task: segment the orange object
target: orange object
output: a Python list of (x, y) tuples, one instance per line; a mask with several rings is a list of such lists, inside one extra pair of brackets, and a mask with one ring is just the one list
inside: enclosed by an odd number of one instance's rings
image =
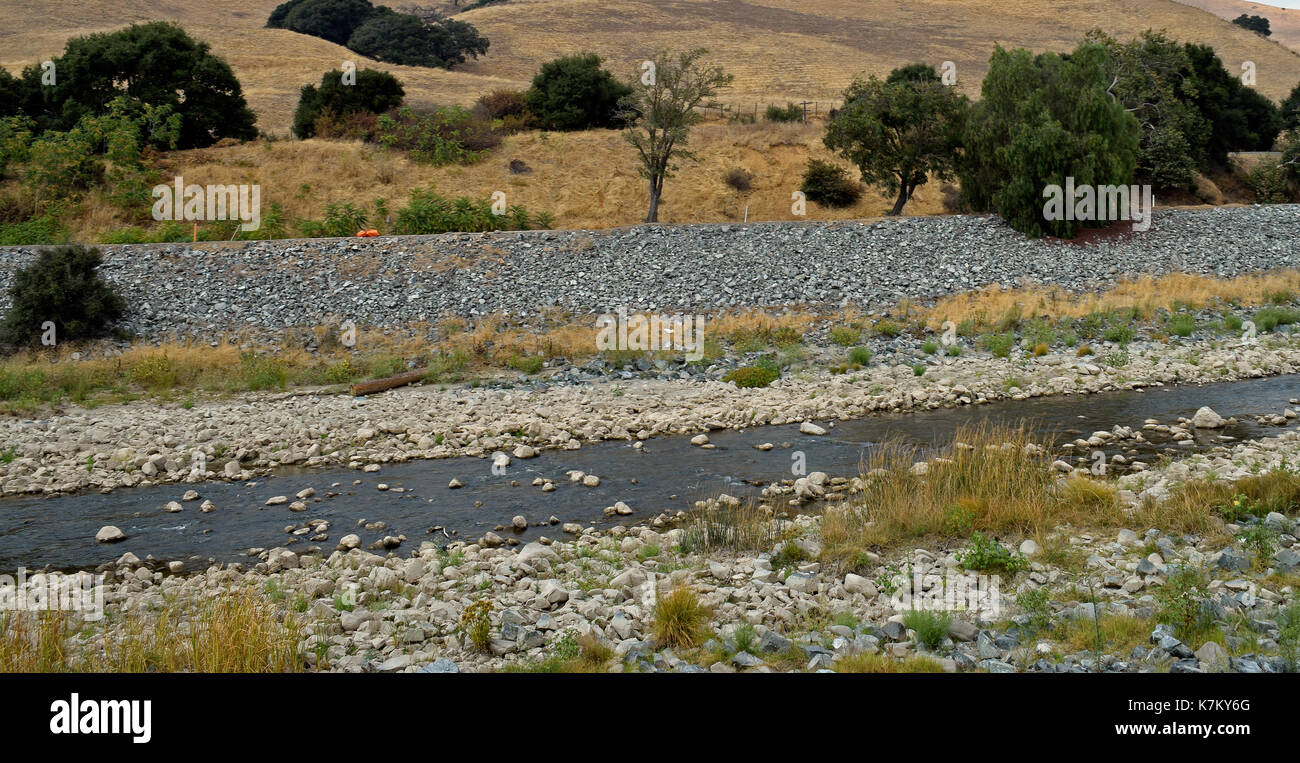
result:
[(366, 232), (368, 236), (374, 237), (379, 235), (379, 233), (377, 229), (370, 229)]
[(365, 237), (367, 234), (367, 232), (363, 230), (357, 232), (356, 236), (359, 237)]

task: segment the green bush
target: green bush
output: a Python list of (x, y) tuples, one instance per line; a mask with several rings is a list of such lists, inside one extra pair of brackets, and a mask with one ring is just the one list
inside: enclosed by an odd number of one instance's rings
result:
[(1157, 589), (1155, 596), (1158, 606), (1157, 616), (1161, 623), (1172, 625), (1180, 638), (1187, 638), (1204, 630), (1210, 617), (1202, 606), (1202, 601), (1207, 595), (1204, 576), (1199, 570), (1185, 566), (1175, 568), (1167, 577), (1164, 584)]
[(448, 199), (439, 195), (431, 189), (413, 189), (407, 206), (399, 210), (393, 224), (393, 233), (400, 235), (432, 234), (457, 231), (478, 232), (497, 230), (521, 230), (550, 227), (551, 217), (546, 213), (530, 214), (523, 206), (511, 206), (501, 215), (494, 214), (490, 203), (485, 200), (473, 200), (466, 197)]
[(1168, 326), (1170, 333), (1182, 337), (1188, 337), (1195, 331), (1195, 321), (1192, 315), (1184, 314), (1176, 314), (1171, 316), (1168, 322)]
[(11, 345), (40, 346), (43, 333), (42, 325), (48, 320), (54, 324), (56, 342), (95, 337), (103, 334), (125, 313), (125, 302), (112, 286), (100, 278), (97, 270), (103, 259), (98, 249), (68, 245), (40, 250), (36, 261), (15, 272), (9, 288), (11, 306), (0, 325), (0, 340)]
[(925, 610), (913, 609), (906, 612), (903, 617), (903, 626), (915, 632), (917, 642), (932, 650), (937, 648), (947, 636), (951, 622), (950, 617), (946, 614), (941, 614)]
[(319, 86), (307, 84), (301, 89), (298, 104), (294, 115), (292, 129), (295, 135), (301, 139), (313, 137), (318, 122), (324, 113), (336, 118), (358, 113), (381, 114), (402, 104), (405, 92), (399, 81), (389, 73), (370, 69), (362, 69), (355, 72), (355, 84), (348, 85), (342, 84), (343, 72), (339, 70), (331, 70), (323, 75)]
[(257, 391), (275, 389), (282, 389), (286, 384), (288, 375), (283, 363), (276, 358), (264, 356), (259, 356), (250, 352), (246, 352), (241, 355), (241, 370), (247, 389)]
[(788, 103), (784, 108), (776, 105), (768, 105), (764, 113), (764, 120), (772, 122), (800, 122), (803, 118), (803, 108), (798, 104), (792, 103)]
[(844, 346), (849, 346), (858, 342), (861, 338), (861, 329), (854, 326), (833, 326), (829, 332), (829, 338), (833, 343)]
[(956, 553), (956, 561), (965, 569), (980, 571), (999, 569), (1012, 575), (1029, 566), (1024, 556), (1010, 551), (995, 539), (986, 537), (979, 531), (972, 533), (966, 547)]
[(0, 246), (16, 246), (27, 245), (56, 244), (66, 240), (67, 234), (57, 219), (50, 216), (44, 216), (20, 222), (0, 224)]
[(1011, 333), (1001, 333), (999, 334), (988, 334), (981, 339), (981, 345), (992, 354), (996, 357), (1003, 358), (1008, 357), (1015, 343), (1015, 336)]
[(837, 208), (849, 207), (856, 203), (861, 195), (861, 188), (859, 184), (850, 180), (846, 170), (838, 165), (819, 159), (812, 159), (804, 172), (801, 190), (808, 200), (828, 207)]
[(748, 388), (767, 387), (780, 376), (779, 371), (765, 366), (752, 366), (734, 369), (722, 377), (722, 381), (735, 383), (737, 387)]
[(439, 166), (454, 163), (471, 163), (483, 157), (483, 150), (499, 144), (500, 136), (493, 131), (490, 125), (474, 117), (469, 111), (456, 107), (445, 107), (426, 112), (418, 112), (404, 105), (391, 113), (381, 115), (377, 118), (373, 139), (378, 145), (408, 153), (413, 160)]
[(1251, 169), (1246, 178), (1247, 184), (1255, 195), (1258, 203), (1267, 204), (1278, 204), (1287, 203), (1291, 196), (1288, 186), (1287, 168), (1275, 160), (1267, 159), (1262, 160)]
[(563, 131), (618, 127), (622, 124), (618, 113), (620, 100), (632, 93), (632, 89), (614, 78), (609, 72), (600, 67), (604, 60), (592, 52), (552, 59), (542, 65), (524, 96), (526, 105), (543, 129)]
[(531, 355), (529, 356), (516, 356), (511, 358), (508, 362), (509, 367), (529, 375), (533, 375), (539, 372), (543, 368), (545, 361), (543, 356)]
[(1276, 307), (1268, 307), (1256, 312), (1253, 320), (1258, 331), (1274, 331), (1277, 326), (1294, 324), (1300, 321), (1300, 312)]
[(867, 347), (853, 347), (849, 352), (849, 362), (858, 365), (866, 365), (870, 360), (873, 354)]
[(1104, 341), (1125, 345), (1131, 342), (1134, 335), (1133, 329), (1130, 325), (1116, 324), (1112, 324), (1106, 328), (1103, 334)]
[(882, 319), (874, 324), (872, 329), (875, 334), (882, 336), (893, 338), (899, 336), (902, 332), (902, 326), (895, 322), (886, 319)]

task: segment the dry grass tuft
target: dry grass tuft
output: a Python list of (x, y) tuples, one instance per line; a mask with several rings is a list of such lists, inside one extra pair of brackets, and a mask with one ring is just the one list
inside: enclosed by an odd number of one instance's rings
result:
[(186, 604), (170, 603), (148, 616), (130, 611), (93, 623), (76, 623), (71, 612), (34, 612), (0, 613), (0, 672), (158, 672), (247, 673), (303, 671), (305, 664), (297, 649), (302, 635), (300, 622), (254, 590), (239, 589), (223, 592), (206, 601)]
[(868, 654), (864, 653), (842, 657), (833, 663), (832, 668), (836, 673), (869, 673), (873, 674), (926, 673), (945, 673), (942, 665), (933, 658), (922, 656), (913, 656), (900, 661), (881, 654)]
[[(1038, 439), (1030, 428), (980, 425), (959, 430), (951, 444), (928, 455), (915, 447), (895, 442), (873, 450), (863, 465), (864, 492), (846, 506), (828, 508), (821, 528), (828, 554), (843, 559), (866, 547), (891, 545), (924, 536), (965, 537), (971, 533), (1032, 535), (1061, 523), (1117, 522), (1121, 517), (1114, 489), (1078, 477), (1060, 484), (1036, 449)], [(912, 468), (924, 456), (928, 456), (928, 467), (922, 475)]]
[(1225, 302), (1246, 305), (1267, 304), (1275, 294), (1300, 292), (1300, 270), (1284, 269), (1269, 273), (1224, 279), (1184, 273), (1173, 273), (1158, 277), (1144, 276), (1135, 280), (1120, 282), (1102, 292), (1077, 294), (1056, 286), (1036, 286), (1005, 290), (995, 285), (976, 291), (960, 293), (939, 299), (934, 306), (923, 311), (922, 322), (937, 330), (944, 321), (990, 323), (994, 316), (1015, 315), (1020, 321), (1037, 317), (1062, 318), (1081, 318), (1092, 314), (1137, 307), (1143, 315), (1151, 315), (1157, 308), (1170, 311), (1195, 310)]
[(708, 622), (712, 612), (701, 603), (696, 593), (688, 587), (680, 586), (667, 595), (658, 599), (655, 605), (652, 627), (652, 631), (657, 644), (662, 647), (696, 648), (709, 637)]

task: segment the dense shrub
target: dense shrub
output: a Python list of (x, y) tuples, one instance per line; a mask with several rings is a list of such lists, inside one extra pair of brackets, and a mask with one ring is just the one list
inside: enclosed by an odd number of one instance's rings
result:
[(10, 345), (40, 345), (45, 321), (54, 322), (56, 342), (75, 340), (101, 335), (124, 314), (125, 302), (112, 286), (101, 279), (96, 270), (103, 260), (98, 249), (69, 245), (41, 250), (35, 262), (15, 272), (9, 288), (11, 306), (0, 325), (0, 340)]
[(369, 69), (362, 69), (355, 72), (355, 82), (350, 85), (343, 84), (343, 71), (331, 70), (323, 75), (319, 86), (305, 85), (300, 92), (299, 102), (293, 120), (293, 132), (302, 140), (316, 135), (317, 122), (324, 116), (338, 123), (347, 116), (360, 113), (377, 114), (383, 113), (400, 105), (405, 95), (402, 85), (394, 76), (386, 72)]
[(544, 213), (533, 215), (520, 205), (508, 207), (502, 215), (493, 214), (491, 203), (485, 200), (476, 200), (464, 197), (449, 200), (430, 189), (413, 189), (407, 206), (399, 210), (393, 223), (392, 233), (402, 235), (427, 234), (462, 231), (469, 232), (482, 232), (496, 230), (520, 230), (536, 228), (549, 228), (551, 224), (550, 216)]
[(595, 128), (613, 128), (621, 125), (618, 116), (619, 100), (633, 92), (631, 88), (619, 82), (607, 71), (601, 68), (603, 59), (593, 53), (584, 53), (552, 60), (543, 64), (525, 95), (526, 104), (537, 120), (540, 127), (550, 130), (581, 130)]
[(1247, 175), (1247, 183), (1255, 195), (1258, 202), (1267, 204), (1286, 203), (1289, 199), (1288, 181), (1286, 169), (1278, 161), (1270, 159), (1263, 159), (1256, 164)]
[(835, 208), (853, 206), (861, 196), (861, 189), (859, 184), (849, 179), (846, 170), (838, 165), (818, 159), (812, 159), (809, 163), (803, 177), (801, 188), (807, 199), (816, 203)]
[(764, 115), (764, 120), (772, 122), (797, 122), (802, 120), (803, 116), (803, 109), (799, 104), (791, 103), (787, 103), (786, 107), (781, 107), (774, 104), (767, 106)]
[(767, 387), (779, 377), (779, 371), (767, 366), (752, 366), (734, 369), (723, 376), (722, 381), (727, 382), (734, 382), (738, 388), (754, 388)]
[(535, 120), (527, 105), (524, 91), (499, 89), (479, 97), (472, 111), (474, 115), (486, 121), (499, 121), (501, 131), (507, 134), (529, 129), (534, 125)]
[(426, 112), (418, 112), (408, 107), (403, 107), (379, 117), (377, 122), (374, 141), (382, 146), (407, 152), (413, 160), (424, 162), (437, 166), (453, 163), (468, 163), (481, 159), (482, 151), (500, 144), (500, 135), (492, 131), (491, 126), (476, 118), (468, 111), (458, 107), (445, 107)]
[(723, 179), (725, 184), (732, 189), (743, 193), (748, 191), (752, 188), (753, 175), (743, 168), (735, 167), (729, 170), (724, 174)]

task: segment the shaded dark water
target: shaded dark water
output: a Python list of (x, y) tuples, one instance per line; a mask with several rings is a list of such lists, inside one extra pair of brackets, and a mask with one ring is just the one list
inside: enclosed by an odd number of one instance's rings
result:
[[(1161, 442), (1143, 447), (1142, 454), (1185, 453), (1219, 444), (1220, 433), (1241, 439), (1277, 434), (1281, 429), (1254, 424), (1254, 415), (1280, 413), (1300, 391), (1300, 376), (1290, 375), (1266, 379), (1075, 396), (1056, 396), (837, 422), (826, 436), (806, 436), (794, 425), (709, 433), (716, 450), (690, 446), (688, 436), (647, 440), (639, 450), (626, 441), (589, 444), (576, 451), (545, 451), (534, 460), (514, 460), (502, 475), (492, 473), (489, 459), (462, 458), (392, 464), (373, 474), (342, 468), (284, 471), (255, 483), (173, 484), (70, 496), (0, 500), (0, 570), (91, 567), (130, 551), (142, 558), (179, 559), (200, 566), (208, 561), (248, 561), (248, 548), (286, 545), (300, 552), (318, 544), (327, 554), (344, 534), (357, 533), (365, 546), (386, 535), (407, 535), (402, 550), (413, 550), (422, 540), (447, 541), (442, 531), (428, 532), (432, 526), (443, 526), (453, 538), (471, 540), (520, 514), (534, 524), (549, 518), (603, 526), (690, 508), (695, 500), (720, 490), (737, 496), (759, 491), (758, 484), (790, 478), (796, 451), (806, 460), (806, 472), (823, 471), (833, 476), (854, 476), (868, 447), (896, 438), (923, 446), (943, 444), (963, 425), (1028, 422), (1063, 443), (1118, 424), (1138, 428), (1147, 417), (1169, 424), (1205, 405), (1242, 422), (1225, 430), (1198, 433), (1194, 447)], [(330, 521), (329, 540), (317, 544), (285, 533), (286, 525), (302, 526), (316, 517)], [(186, 502), (181, 513), (165, 513), (162, 507), (192, 487), (218, 507), (213, 513), (200, 514), (198, 501)], [(263, 506), (270, 496), (292, 496), (308, 486), (318, 491), (305, 512), (291, 512), (287, 505)], [(114, 523), (129, 536), (122, 543), (103, 545), (92, 540), (99, 527)], [(565, 474), (571, 468), (598, 475), (602, 483), (593, 489), (569, 482)], [(559, 526), (529, 527), (526, 532), (499, 531), (503, 537), (561, 536)], [(621, 499), (635, 511), (630, 517), (604, 518), (603, 509)], [(558, 489), (547, 494), (529, 484), (537, 476), (553, 479)], [(369, 530), (356, 526), (359, 520), (387, 523), (384, 529)], [(405, 489), (402, 493), (378, 491), (378, 483)], [(764, 453), (752, 447), (765, 441), (778, 446)], [(452, 477), (464, 483), (463, 489), (447, 489)]]

